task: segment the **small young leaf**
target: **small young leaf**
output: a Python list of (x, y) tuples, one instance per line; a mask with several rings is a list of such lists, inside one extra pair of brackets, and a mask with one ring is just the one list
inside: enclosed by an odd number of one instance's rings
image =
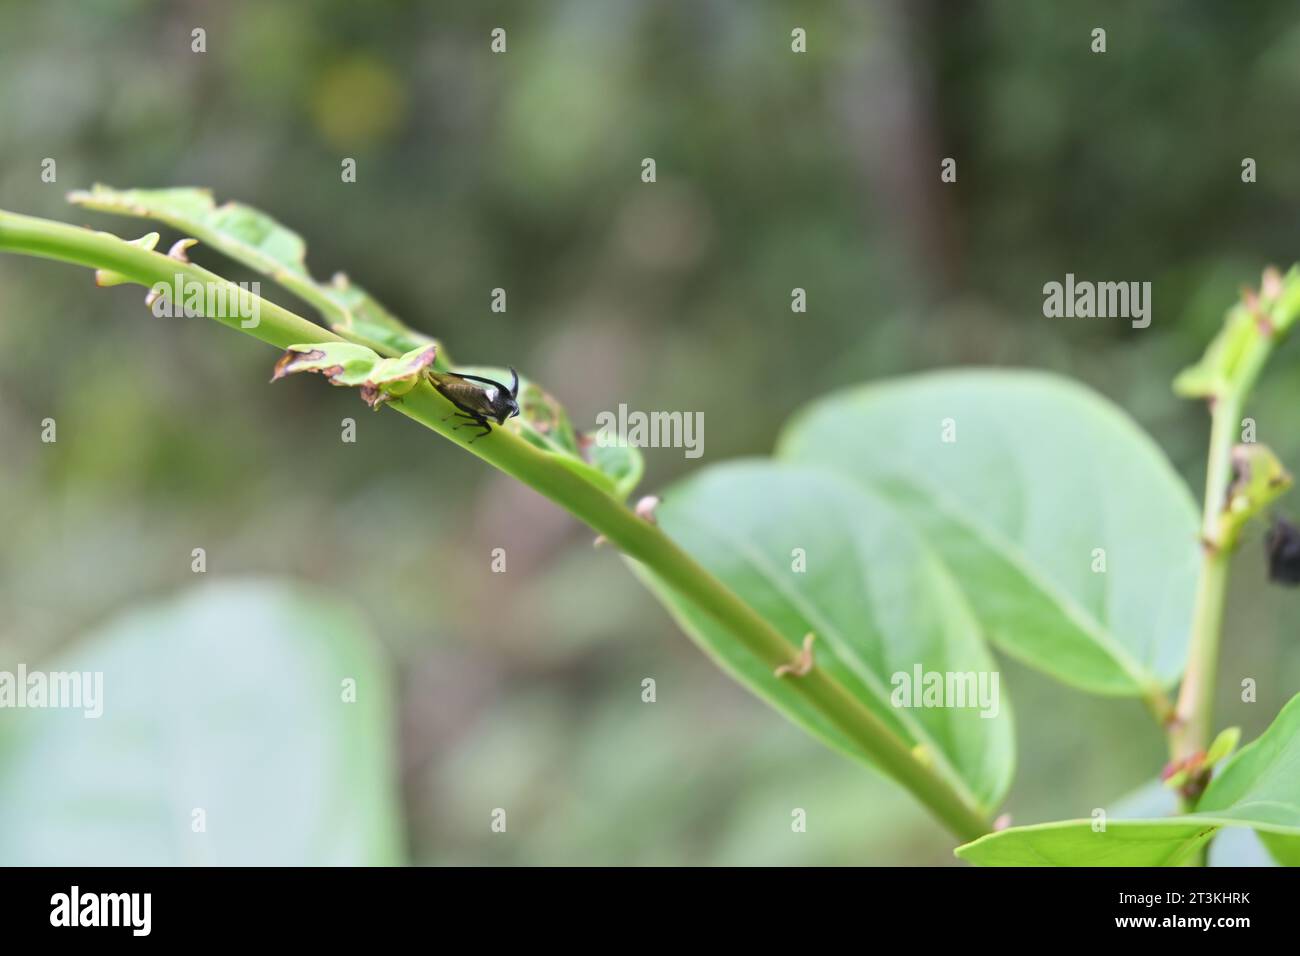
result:
[(1290, 488), (1293, 479), (1268, 446), (1255, 443), (1236, 444), (1231, 453), (1233, 480), (1228, 489), (1228, 497), (1218, 518), (1215, 545), (1226, 548), (1234, 546), (1245, 524)]
[(301, 371), (323, 374), (333, 385), (359, 387), (362, 399), (375, 410), (383, 403), (411, 391), (434, 361), (437, 348), (435, 344), (418, 348), (398, 358), (382, 358), (366, 347), (350, 343), (329, 342), (291, 346), (276, 364), (271, 382)]
[(1239, 391), (1243, 383), (1243, 376), (1254, 375), (1249, 358), (1253, 348), (1262, 340), (1286, 333), (1300, 315), (1300, 267), (1293, 266), (1284, 277), (1272, 266), (1264, 272), (1259, 291), (1245, 289), (1242, 301), (1228, 311), (1223, 326), (1198, 362), (1179, 373), (1173, 384), (1175, 393), (1184, 397), (1211, 399)]
[(1223, 327), (1212, 341), (1201, 359), (1178, 374), (1174, 380), (1173, 389), (1177, 395), (1187, 398), (1210, 398), (1222, 394), (1231, 387), (1241, 361), (1257, 334), (1255, 312), (1243, 304), (1237, 304), (1227, 315)]
[(1206, 752), (1204, 766), (1211, 768), (1220, 761), (1225, 759), (1234, 752), (1240, 740), (1241, 730), (1237, 726), (1220, 731)]

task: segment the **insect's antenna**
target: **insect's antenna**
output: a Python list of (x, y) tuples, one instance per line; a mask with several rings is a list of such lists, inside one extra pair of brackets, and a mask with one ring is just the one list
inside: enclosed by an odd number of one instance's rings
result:
[(512, 376), (512, 384), (510, 390), (511, 398), (517, 398), (518, 394), (519, 379), (517, 373), (513, 367), (508, 367), (509, 370)]

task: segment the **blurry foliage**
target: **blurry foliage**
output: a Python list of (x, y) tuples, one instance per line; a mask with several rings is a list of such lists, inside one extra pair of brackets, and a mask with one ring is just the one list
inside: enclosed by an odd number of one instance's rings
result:
[[(63, 193), (95, 183), (206, 186), (269, 210), (309, 238), (316, 272), (343, 270), (465, 362), (516, 366), (550, 386), (581, 427), (616, 406), (705, 411), (708, 461), (767, 450), (789, 412), (832, 387), (922, 368), (981, 362), (1055, 368), (1102, 390), (1149, 428), (1199, 493), (1207, 417), (1169, 392), (1169, 378), (1199, 353), (1241, 284), (1300, 257), (1300, 128), (1299, 20), (1291, 3), (1099, 4), (884, 2), (804, 5), (713, 0), (559, 0), (549, 3), (51, 1), (0, 5), (0, 208), (107, 226), (107, 218), (65, 207)], [(194, 320), (153, 320), (134, 289), (94, 290), (89, 275), (52, 263), (0, 260), (0, 606), (0, 663), (40, 662), (114, 609), (192, 583), (190, 549), (207, 547), (210, 576), (271, 573), (308, 579), (361, 605), (401, 674), (402, 760), (411, 857), (421, 862), (947, 862), (948, 841), (899, 791), (811, 743), (733, 685), (682, 638), (616, 560), (555, 509), (389, 415), (361, 416), (354, 397), (299, 382), (268, 390), (262, 347)], [(1151, 776), (1161, 759), (1159, 740), (1131, 737), (1126, 712), (1005, 664), (1022, 750), (1009, 808), (1018, 822), (1090, 812)], [(1221, 720), (1255, 736), (1300, 682), (1293, 594), (1266, 588), (1257, 542), (1246, 542), (1230, 595)], [(1119, 321), (1043, 319), (1041, 286), (1066, 274), (1154, 282), (1155, 322), (1140, 332)], [(1251, 406), (1261, 435), (1294, 469), (1299, 461), (1297, 349), (1282, 348)], [(645, 488), (653, 491), (690, 467), (678, 451), (650, 451)], [(1258, 706), (1231, 693), (1240, 675), (1261, 680)], [(488, 830), (494, 806), (511, 809), (509, 837)], [(939, 158), (958, 157), (958, 184), (939, 184)], [(789, 811), (809, 809), (807, 839), (791, 835)], [(789, 53), (791, 26), (808, 29), (810, 53)], [(491, 27), (508, 28), (509, 54), (489, 53)], [(1108, 28), (1108, 53), (1088, 53), (1089, 29)], [(509, 572), (490, 573), (490, 548), (508, 547)], [(189, 53), (192, 26), (208, 29), (208, 54)], [(489, 312), (490, 289), (508, 288), (509, 313)], [(43, 417), (58, 419), (58, 444), (37, 442)], [(358, 418), (358, 445), (338, 441), (342, 418)], [(640, 703), (641, 677), (658, 679), (659, 703)], [(1259, 183), (1240, 183), (1241, 157), (1259, 161)], [(643, 156), (657, 158), (659, 183), (639, 183)], [(792, 287), (808, 289), (809, 313), (790, 313)], [(358, 159), (358, 183), (340, 184), (342, 157)], [(58, 184), (39, 182), (44, 157), (57, 158)]]
[(401, 826), (394, 784), (390, 679), (350, 607), (292, 584), (227, 580), (194, 589), (176, 600), (133, 609), (47, 664), (50, 671), (102, 674), (102, 682), (85, 680), (78, 709), (6, 711), (0, 730), (0, 811), (11, 824), (0, 830), (0, 865), (390, 865), (402, 861)]

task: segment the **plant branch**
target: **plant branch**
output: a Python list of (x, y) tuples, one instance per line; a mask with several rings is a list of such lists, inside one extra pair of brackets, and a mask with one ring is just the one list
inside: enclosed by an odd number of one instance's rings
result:
[(1239, 422), (1240, 402), (1234, 397), (1213, 402), (1211, 433), (1201, 531), (1202, 547), (1202, 564), (1195, 597), (1188, 663), (1181, 686), (1170, 734), (1171, 756), (1175, 759), (1187, 758), (1208, 746), (1212, 722), (1213, 699), (1227, 583), (1230, 551), (1219, 538), (1219, 518), (1222, 513), (1231, 473), (1230, 456)]
[[(1201, 528), (1202, 562), (1195, 599), (1188, 662), (1168, 731), (1171, 760), (1195, 767), (1204, 757), (1213, 733), (1213, 709), (1230, 561), (1245, 521), (1291, 482), (1279, 465), (1279, 478), (1262, 484), (1260, 476), (1234, 475), (1234, 452), (1246, 402), (1278, 340), (1300, 316), (1300, 272), (1293, 268), (1284, 279), (1273, 270), (1266, 271), (1260, 293), (1246, 292), (1243, 303), (1230, 311), (1223, 329), (1199, 364), (1181, 374), (1174, 386), (1185, 395), (1206, 397), (1211, 411), (1211, 427)], [(1253, 468), (1277, 463), (1265, 446), (1251, 446), (1256, 452), (1243, 458)], [(1182, 811), (1192, 812), (1205, 783), (1203, 777), (1199, 785), (1183, 793)], [(1187, 863), (1206, 866), (1209, 841)], [(1249, 486), (1239, 490), (1235, 478)]]
[[(455, 408), (425, 381), (389, 406), (434, 431), (564, 507), (731, 631), (756, 657), (774, 669), (796, 657), (798, 649), (760, 615), (689, 556), (654, 524), (641, 518), (614, 497), (590, 483), (558, 461), (556, 457), (501, 427), (472, 444), (444, 420)], [(132, 245), (111, 234), (0, 211), (0, 249), (112, 271), (143, 287), (173, 283), (178, 273), (193, 281), (226, 285), (228, 313), (209, 317), (281, 349), (298, 344), (343, 341), (338, 335), (267, 300), (259, 299), (260, 321), (255, 327), (242, 327), (235, 285), (200, 267)], [(987, 813), (963, 799), (951, 783), (910, 751), (873, 713), (821, 668), (815, 667), (793, 685), (886, 774), (905, 787), (960, 839), (973, 840), (991, 829)]]
[(1232, 451), (1241, 427), (1244, 404), (1274, 347), (1278, 329), (1287, 327), (1295, 315), (1277, 314), (1294, 303), (1295, 296), (1281, 298), (1268, 321), (1251, 321), (1251, 335), (1221, 388), (1210, 398), (1211, 428), (1201, 529), (1203, 559), (1194, 608), (1188, 665), (1181, 685), (1170, 737), (1173, 757), (1187, 758), (1208, 747), (1213, 723), (1213, 704), (1230, 556), (1238, 537), (1228, 521), (1227, 505), (1232, 478)]

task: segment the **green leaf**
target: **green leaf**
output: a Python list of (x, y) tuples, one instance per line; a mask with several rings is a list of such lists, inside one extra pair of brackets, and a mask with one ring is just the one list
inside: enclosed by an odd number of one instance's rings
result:
[(1300, 867), (1300, 836), (1289, 836), (1276, 833), (1264, 832), (1257, 832), (1260, 841), (1268, 851), (1273, 860), (1279, 865), (1289, 867)]
[[(665, 493), (656, 515), (663, 529), (798, 647), (807, 633), (814, 634), (813, 661), (862, 702), (908, 747), (935, 766), (971, 803), (989, 811), (1006, 793), (1014, 765), (1012, 720), (1005, 690), (999, 686), (997, 715), (982, 718), (979, 707), (894, 707), (895, 674), (913, 678), (917, 666), (924, 672), (995, 674), (994, 662), (979, 636), (978, 625), (959, 589), (931, 551), (883, 499), (832, 474), (771, 462), (744, 462), (713, 467)], [(779, 677), (714, 620), (677, 595), (642, 566), (633, 566), (692, 638), (729, 673), (798, 724), (841, 751), (869, 763), (869, 758), (831, 726), (794, 687), (795, 675)]]
[(1242, 731), (1237, 727), (1230, 727), (1220, 732), (1207, 750), (1204, 759), (1204, 766), (1211, 768), (1216, 764), (1230, 756), (1235, 750), (1239, 743)]
[(1218, 516), (1215, 544), (1222, 548), (1230, 548), (1235, 545), (1245, 524), (1264, 510), (1291, 487), (1294, 479), (1267, 445), (1252, 443), (1235, 445), (1230, 453), (1234, 479), (1229, 487), (1226, 505)]
[(1264, 271), (1259, 290), (1243, 290), (1243, 300), (1228, 311), (1223, 326), (1207, 348), (1201, 359), (1178, 374), (1173, 383), (1174, 392), (1182, 397), (1212, 399), (1225, 397), (1241, 390), (1245, 381), (1259, 372), (1252, 359), (1261, 341), (1284, 335), (1300, 316), (1300, 267), (1294, 265), (1284, 276), (1271, 266)]
[(630, 445), (604, 446), (597, 444), (592, 433), (584, 433), (579, 439), (583, 447), (586, 460), (595, 469), (613, 482), (613, 494), (621, 500), (626, 498), (638, 485), (644, 473), (644, 457), (638, 448)]
[[(389, 865), (402, 861), (394, 747), (393, 705), (386, 670), (352, 612), (321, 594), (291, 586), (247, 581), (209, 585), (172, 600), (128, 613), (76, 644), (56, 660), (40, 663), (41, 671), (102, 672), (102, 717), (86, 718), (81, 709), (0, 710), (0, 817), (15, 824), (0, 828), (0, 864), (29, 866), (176, 865)], [(356, 703), (344, 702), (343, 681), (355, 681)], [(194, 832), (195, 809), (204, 811), (205, 832)]]
[(1239, 821), (1263, 831), (1300, 836), (1300, 693), (1288, 702), (1265, 732), (1230, 758), (1214, 776), (1197, 804), (1195, 817)]
[(382, 358), (367, 347), (351, 343), (325, 342), (324, 343), (291, 345), (275, 366), (272, 382), (294, 373), (313, 372), (325, 375), (332, 385), (359, 387), (362, 399), (375, 410), (383, 403), (406, 394), (418, 383), (435, 361), (437, 345), (430, 345), (418, 348), (398, 358)]
[(1105, 830), (1094, 830), (1092, 820), (1075, 820), (1013, 828), (988, 835), (955, 850), (958, 857), (983, 866), (1172, 866), (1182, 862), (1213, 836), (1218, 828), (1212, 824), (1184, 818), (1170, 818), (1166, 820), (1146, 821), (1113, 820), (1106, 822)]
[(1247, 827), (1256, 830), (1279, 862), (1294, 863), (1300, 832), (1300, 694), (1286, 705), (1270, 727), (1261, 736), (1230, 758), (1212, 778), (1193, 814), (1141, 820), (1108, 820), (1103, 831), (1095, 831), (1093, 820), (1073, 820), (1013, 828), (988, 835), (956, 849), (957, 856), (977, 864), (991, 866), (1097, 866), (1108, 865), (1145, 866), (1177, 865), (1224, 827)]
[[(300, 235), (259, 210), (233, 201), (217, 206), (209, 189), (188, 188), (118, 190), (97, 183), (90, 191), (73, 191), (68, 198), (77, 205), (104, 212), (154, 219), (171, 225), (259, 273), (266, 275), (320, 310), (336, 333), (391, 357), (436, 343), (432, 338), (409, 329), (368, 293), (339, 273), (328, 283), (318, 283), (306, 267), (306, 244)], [(449, 359), (443, 354), (439, 368), (445, 370)]]
[(1199, 361), (1181, 371), (1173, 381), (1173, 389), (1179, 396), (1189, 398), (1208, 398), (1223, 394), (1230, 390), (1239, 373), (1240, 366), (1257, 334), (1255, 312), (1245, 305), (1239, 304), (1228, 311), (1223, 327), (1212, 341)]
[(820, 401), (790, 424), (780, 443), (780, 457), (832, 469), (890, 498), (929, 541), (962, 586), (988, 637), (1009, 653), (1071, 685), (1104, 695), (1148, 695), (1176, 680), (1183, 666), (1198, 562), (1197, 512), (1188, 490), (1156, 446), (1119, 409), (1091, 391), (1049, 374), (1018, 371), (941, 372), (851, 390)]

